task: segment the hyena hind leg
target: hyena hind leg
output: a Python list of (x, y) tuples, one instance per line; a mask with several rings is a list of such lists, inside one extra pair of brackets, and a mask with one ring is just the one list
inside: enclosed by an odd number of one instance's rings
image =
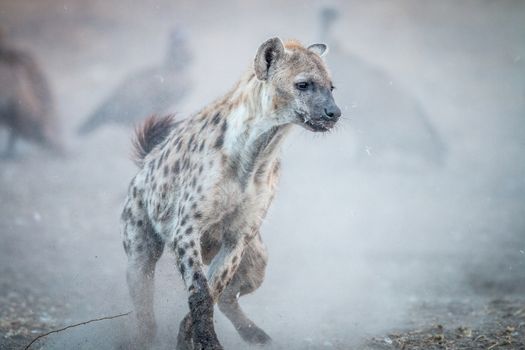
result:
[(128, 217), (125, 224), (124, 241), (124, 247), (128, 256), (127, 277), (127, 281), (130, 294), (133, 303), (138, 326), (139, 333), (137, 339), (142, 344), (148, 344), (152, 342), (156, 334), (156, 325), (154, 313), (154, 281), (155, 267), (158, 260), (162, 254), (164, 247), (164, 243), (161, 238), (154, 230), (150, 223), (144, 218), (138, 218)]
[(263, 283), (267, 261), (267, 254), (266, 249), (258, 234), (245, 249), (238, 269), (230, 282), (220, 296), (218, 302), (219, 309), (232, 323), (244, 341), (253, 344), (266, 344), (271, 342), (271, 338), (251, 320), (245, 315), (238, 302), (238, 297), (255, 291)]

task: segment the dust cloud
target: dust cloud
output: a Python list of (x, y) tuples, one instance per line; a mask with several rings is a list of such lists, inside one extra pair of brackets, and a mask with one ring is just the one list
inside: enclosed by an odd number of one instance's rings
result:
[[(274, 339), (270, 349), (330, 349), (364, 348), (367, 340), (392, 331), (437, 323), (480, 322), (468, 311), (459, 321), (458, 310), (479, 308), (494, 298), (522, 299), (525, 292), (525, 40), (525, 3), (518, 1), (372, 1), (260, 1), (137, 1), (133, 2), (52, 0), (27, 1), (1, 0), (0, 14), (5, 40), (33, 53), (50, 81), (67, 148), (65, 157), (54, 157), (35, 144), (21, 140), (17, 145), (17, 159), (0, 161), (0, 296), (5, 303), (15, 300), (12, 311), (1, 313), (0, 341), (7, 349), (49, 328), (131, 310), (125, 279), (126, 258), (121, 244), (119, 217), (128, 184), (136, 170), (130, 159), (132, 127), (110, 123), (85, 136), (77, 136), (76, 129), (130, 73), (160, 64), (166, 55), (169, 34), (176, 26), (185, 28), (192, 61), (186, 69), (191, 81), (186, 96), (166, 110), (183, 118), (229, 90), (249, 66), (259, 44), (269, 37), (295, 38), (309, 45), (322, 39), (332, 46), (327, 58), (336, 87), (335, 98), (344, 113), (336, 131), (316, 136), (298, 127), (283, 147), (283, 170), (279, 190), (261, 232), (270, 254), (266, 280), (260, 289), (240, 301), (247, 314)], [(156, 274), (156, 308), (159, 333), (154, 348), (174, 348), (180, 320), (187, 311), (187, 297), (169, 251), (164, 252)], [(134, 317), (87, 325), (48, 337), (42, 344), (44, 349), (115, 349), (134, 334)], [(225, 317), (215, 310), (217, 334), (226, 349), (248, 349)], [(30, 309), (18, 320), (17, 309), (21, 304)], [(0, 134), (2, 148), (8, 137), (4, 127)]]

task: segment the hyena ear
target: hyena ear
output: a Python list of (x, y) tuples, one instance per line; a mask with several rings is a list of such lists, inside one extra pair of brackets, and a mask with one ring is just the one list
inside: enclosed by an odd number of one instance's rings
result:
[(275, 66), (276, 62), (283, 57), (285, 49), (283, 43), (279, 38), (275, 37), (270, 39), (265, 42), (258, 48), (256, 56), (254, 62), (254, 68), (256, 75), (258, 79), (263, 81), (268, 79), (271, 71)]
[(325, 56), (328, 52), (328, 47), (326, 44), (319, 43), (315, 44), (309, 45), (307, 49), (317, 54), (321, 57)]

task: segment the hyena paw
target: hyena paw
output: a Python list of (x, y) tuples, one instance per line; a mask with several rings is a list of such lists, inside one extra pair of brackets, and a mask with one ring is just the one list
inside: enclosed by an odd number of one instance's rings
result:
[(203, 332), (198, 331), (194, 333), (194, 338), (195, 348), (201, 350), (223, 350), (222, 346), (219, 342), (215, 332), (211, 326), (209, 329)]
[(268, 344), (272, 341), (271, 337), (268, 335), (261, 329), (254, 324), (253, 324), (240, 328), (238, 331), (244, 341), (253, 344), (263, 345)]

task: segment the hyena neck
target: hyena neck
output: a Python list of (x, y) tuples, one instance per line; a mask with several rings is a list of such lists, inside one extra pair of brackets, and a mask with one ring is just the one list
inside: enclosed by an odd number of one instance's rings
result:
[[(243, 185), (250, 179), (254, 172), (270, 171), (271, 166), (278, 158), (283, 141), (291, 128), (291, 124), (278, 121), (285, 119), (276, 114), (272, 106), (273, 102), (271, 89), (264, 82), (260, 81), (252, 73), (245, 76), (231, 93), (226, 96), (227, 103), (232, 107), (226, 118), (228, 126), (224, 138), (224, 153), (229, 160), (231, 166)], [(266, 165), (266, 169), (261, 169), (262, 165)]]

